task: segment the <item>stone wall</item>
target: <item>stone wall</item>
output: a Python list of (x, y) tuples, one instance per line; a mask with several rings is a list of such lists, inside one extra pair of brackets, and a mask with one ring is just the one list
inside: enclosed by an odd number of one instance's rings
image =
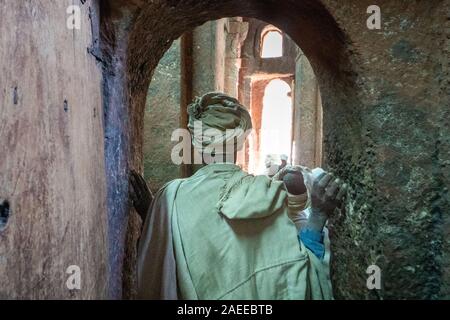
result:
[(180, 40), (176, 40), (162, 58), (154, 72), (149, 88), (146, 102), (144, 130), (144, 145), (143, 149), (144, 165), (144, 175), (150, 186), (152, 191), (155, 192), (163, 186), (167, 182), (180, 177), (180, 167), (172, 163), (171, 156), (172, 147), (178, 142), (172, 142), (171, 139), (172, 132), (180, 127)]
[[(449, 95), (444, 93), (443, 88), (448, 80), (448, 61), (443, 63), (444, 52), (435, 48), (445, 48), (445, 33), (443, 27), (449, 1), (412, 2), (404, 1), (380, 3), (382, 14), (382, 30), (368, 30), (364, 20), (355, 18), (372, 2), (364, 1), (353, 7), (343, 7), (329, 1), (329, 9), (336, 17), (339, 24), (352, 39), (352, 59), (356, 74), (354, 90), (347, 93), (358, 95), (359, 105), (338, 106), (328, 102), (322, 89), (322, 98), (324, 106), (324, 158), (328, 166), (352, 183), (345, 213), (335, 223), (332, 236), (332, 247), (334, 251), (333, 276), (337, 296), (341, 298), (419, 298), (424, 299), (449, 298), (449, 244), (448, 231), (450, 210), (444, 172), (448, 171), (448, 154), (444, 152), (446, 143), (441, 135), (448, 120)], [(382, 290), (369, 292), (364, 286), (367, 276), (361, 272), (361, 267), (376, 263), (382, 270)], [(342, 135), (342, 127), (351, 121), (357, 122), (346, 138)], [(352, 114), (351, 119), (343, 116), (346, 112)]]

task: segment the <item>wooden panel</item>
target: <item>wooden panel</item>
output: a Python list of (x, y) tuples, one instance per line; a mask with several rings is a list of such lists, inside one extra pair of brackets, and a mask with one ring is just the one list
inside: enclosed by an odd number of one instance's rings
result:
[[(4, 229), (0, 231), (0, 298), (103, 298), (106, 293), (106, 196), (104, 164), (101, 83), (101, 69), (96, 63), (96, 59), (86, 51), (93, 41), (89, 9), (96, 2), (86, 1), (83, 6), (79, 1), (0, 1), (0, 147), (0, 198), (8, 200), (10, 207), (10, 217)], [(81, 8), (81, 30), (69, 30), (66, 26), (67, 6), (79, 3)], [(67, 269), (71, 265), (79, 265), (81, 272), (81, 290), (70, 290), (66, 287)], [(91, 12), (92, 19), (96, 19), (95, 14)]]

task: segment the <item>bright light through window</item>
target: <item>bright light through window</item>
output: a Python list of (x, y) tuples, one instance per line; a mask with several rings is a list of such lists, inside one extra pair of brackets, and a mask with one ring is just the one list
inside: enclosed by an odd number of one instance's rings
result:
[(284, 154), (289, 156), (291, 152), (291, 138), (292, 116), (292, 99), (287, 94), (292, 90), (286, 82), (279, 79), (274, 79), (266, 86), (263, 101), (262, 123), (261, 132), (260, 155), (260, 168), (258, 168), (259, 173), (263, 173), (265, 169), (265, 160), (267, 156), (272, 157), (278, 164), (280, 155)]
[(265, 33), (262, 38), (262, 44), (261, 57), (264, 58), (268, 58), (281, 57), (283, 54), (283, 40), (282, 35), (279, 31), (275, 30), (272, 30)]

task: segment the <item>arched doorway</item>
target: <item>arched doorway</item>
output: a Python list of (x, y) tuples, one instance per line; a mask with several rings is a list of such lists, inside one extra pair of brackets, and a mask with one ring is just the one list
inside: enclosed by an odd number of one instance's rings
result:
[[(138, 223), (132, 215), (127, 228), (128, 214), (128, 168), (142, 169), (143, 114), (147, 91), (151, 76), (159, 60), (172, 42), (185, 32), (207, 21), (229, 16), (244, 16), (257, 18), (268, 22), (286, 32), (301, 48), (308, 57), (316, 72), (322, 91), (325, 116), (327, 105), (333, 105), (333, 115), (338, 113), (340, 118), (352, 117), (339, 132), (333, 132), (333, 139), (349, 140), (346, 145), (355, 147), (359, 144), (352, 139), (360, 136), (346, 133), (358, 129), (358, 124), (353, 117), (359, 103), (354, 95), (349, 94), (353, 86), (352, 70), (345, 36), (324, 5), (317, 1), (312, 1), (273, 3), (269, 1), (250, 1), (243, 3), (237, 0), (217, 3), (216, 1), (203, 1), (195, 4), (180, 2), (174, 3), (170, 1), (150, 2), (139, 5), (127, 5), (120, 3), (115, 7), (105, 6), (102, 11), (103, 16), (102, 29), (110, 32), (104, 32), (105, 80), (105, 156), (107, 160), (108, 203), (110, 255), (110, 290), (111, 296), (121, 295), (125, 234), (132, 235), (138, 233)], [(129, 236), (126, 247), (133, 251), (135, 247), (136, 236)], [(328, 122), (324, 116), (324, 131), (333, 131), (334, 124)], [(327, 43), (327, 50), (323, 50), (322, 43)], [(130, 290), (129, 286), (125, 284), (125, 291)], [(356, 107), (349, 113), (350, 106)], [(131, 273), (126, 269), (125, 276)], [(133, 260), (131, 255), (126, 259)]]
[(264, 91), (261, 134), (260, 153), (260, 165), (257, 172), (263, 174), (265, 169), (264, 163), (267, 157), (272, 157), (278, 163), (281, 155), (286, 155), (290, 158), (291, 152), (292, 130), (292, 108), (291, 87), (285, 81), (278, 79), (274, 79), (267, 84)]

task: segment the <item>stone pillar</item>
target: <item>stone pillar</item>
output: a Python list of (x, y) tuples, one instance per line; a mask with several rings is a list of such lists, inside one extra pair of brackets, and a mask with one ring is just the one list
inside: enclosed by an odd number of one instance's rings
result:
[(226, 36), (225, 53), (224, 92), (234, 97), (238, 98), (239, 94), (238, 92), (239, 82), (239, 73), (241, 66), (241, 46), (247, 35), (248, 29), (248, 22), (243, 22), (241, 17), (228, 18), (225, 26)]
[(293, 134), (294, 140), (293, 145), (294, 149), (293, 156), (294, 156), (293, 163), (307, 166), (312, 168), (320, 165), (321, 153), (321, 137), (322, 123), (320, 94), (318, 90), (318, 84), (312, 68), (309, 62), (303, 53), (300, 53), (297, 58), (296, 63), (294, 102), (294, 123)]
[(226, 19), (222, 19), (215, 21), (210, 21), (195, 29), (193, 33), (193, 97), (200, 96), (209, 91), (224, 91), (225, 49), (225, 36), (224, 31)]

